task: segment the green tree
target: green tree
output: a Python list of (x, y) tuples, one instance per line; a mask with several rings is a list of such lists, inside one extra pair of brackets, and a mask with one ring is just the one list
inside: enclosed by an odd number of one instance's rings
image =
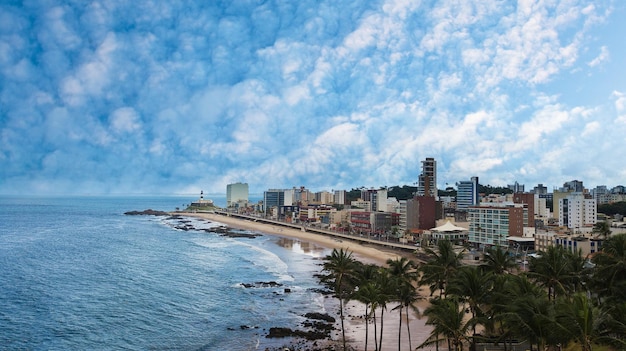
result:
[(619, 234), (611, 237), (605, 241), (602, 246), (602, 251), (597, 254), (593, 257), (592, 262), (596, 265), (593, 271), (592, 284), (599, 297), (612, 302), (626, 302), (626, 234)]
[(332, 254), (325, 257), (323, 267), (323, 271), (329, 273), (321, 277), (323, 282), (332, 289), (339, 300), (340, 304), (340, 315), (342, 336), (343, 350), (346, 351), (346, 343), (344, 321), (344, 305), (349, 299), (354, 289), (353, 279), (355, 273), (356, 263), (352, 256), (352, 252), (342, 249), (333, 249)]
[(599, 221), (595, 223), (591, 233), (595, 235), (597, 237), (604, 239), (608, 238), (611, 234), (610, 224), (606, 221)]
[[(419, 296), (417, 294), (414, 284), (418, 277), (418, 273), (415, 262), (404, 257), (401, 257), (394, 260), (390, 259), (387, 260), (388, 268), (393, 281), (393, 285), (395, 289), (395, 300), (399, 302), (399, 304), (395, 309), (399, 309), (398, 351), (401, 349), (402, 317), (403, 309), (406, 307), (407, 322), (408, 320), (408, 310), (410, 306), (412, 306)], [(409, 337), (409, 345), (410, 343), (410, 330), (407, 323), (407, 329)]]
[(593, 306), (591, 301), (585, 294), (579, 293), (570, 298), (564, 298), (559, 300), (555, 308), (556, 312), (556, 325), (559, 329), (559, 335), (565, 336), (565, 342), (572, 340), (580, 344), (582, 351), (592, 351), (592, 344), (600, 337), (600, 326), (603, 321), (603, 316), (599, 309)]
[(569, 284), (572, 278), (571, 273), (572, 269), (570, 260), (568, 258), (569, 252), (561, 246), (549, 246), (545, 252), (541, 252), (539, 257), (531, 257), (528, 276), (533, 278), (534, 280), (547, 289), (549, 300), (554, 301), (558, 294), (565, 293), (568, 289), (567, 284)]
[[(476, 335), (476, 327), (484, 317), (483, 306), (487, 305), (489, 296), (491, 292), (491, 287), (493, 282), (491, 273), (487, 273), (475, 266), (463, 266), (458, 270), (456, 274), (450, 282), (447, 290), (449, 294), (458, 298), (460, 302), (464, 303), (470, 311), (472, 316), (469, 323), (473, 331), (473, 335)], [(475, 338), (472, 336), (472, 350), (475, 350)]]
[(514, 257), (510, 256), (503, 248), (499, 247), (489, 247), (485, 252), (482, 261), (481, 267), (482, 269), (495, 274), (503, 274), (512, 272), (516, 265)]
[[(427, 318), (426, 325), (431, 325), (433, 328), (429, 336), (418, 348), (421, 348), (432, 345), (437, 345), (442, 341), (447, 341), (448, 345), (448, 350), (462, 351), (464, 341), (467, 341), (467, 333), (471, 326), (465, 322), (465, 316), (464, 309), (460, 308), (456, 298), (437, 298), (430, 299), (430, 306), (423, 312)], [(439, 339), (441, 335), (445, 339)]]
[(435, 249), (428, 247), (423, 250), (430, 257), (420, 268), (422, 275), (419, 285), (427, 285), (430, 289), (431, 297), (438, 289), (441, 296), (445, 297), (445, 290), (449, 281), (461, 264), (463, 252), (456, 253), (451, 242), (447, 240), (439, 240)]
[(539, 350), (543, 350), (551, 335), (554, 328), (554, 305), (548, 302), (550, 301), (545, 291), (533, 283), (524, 276), (517, 276), (510, 280), (505, 290), (509, 296), (502, 315), (498, 317), (502, 322), (506, 324), (506, 328), (519, 337), (528, 340), (531, 345), (536, 344)]
[(353, 297), (365, 305), (365, 312), (364, 317), (366, 325), (365, 344), (365, 351), (367, 351), (369, 342), (369, 330), (370, 320), (372, 320), (375, 328), (374, 341), (375, 349), (378, 350), (376, 332), (376, 308), (381, 301), (385, 292), (385, 288), (381, 284), (381, 279), (378, 278), (382, 274), (381, 272), (384, 268), (371, 264), (360, 264), (357, 274), (357, 284), (358, 288)]

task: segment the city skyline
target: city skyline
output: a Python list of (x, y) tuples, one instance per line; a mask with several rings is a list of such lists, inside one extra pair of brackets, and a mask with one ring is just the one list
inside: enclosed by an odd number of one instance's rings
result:
[(147, 0), (80, 3), (60, 0), (42, 1), (0, 4), (0, 194), (173, 194), (224, 193), (228, 183), (247, 182), (253, 194), (288, 184), (326, 190), (415, 184), (421, 172), (421, 161), (432, 156), (437, 162), (437, 188), (478, 176), (482, 185), (503, 186), (517, 182), (531, 186), (541, 183), (551, 189), (571, 180), (582, 179), (589, 188), (601, 185), (614, 186), (626, 184), (626, 148), (622, 146), (626, 127), (626, 49), (620, 35), (626, 32), (626, 4), (619, 1), (456, 1), (418, 2), (401, 0), (282, 2), (196, 2), (154, 3)]

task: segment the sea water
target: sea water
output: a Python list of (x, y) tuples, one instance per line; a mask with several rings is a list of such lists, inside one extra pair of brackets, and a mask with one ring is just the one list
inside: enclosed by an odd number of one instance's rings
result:
[[(177, 230), (175, 220), (164, 217), (123, 215), (125, 211), (149, 209), (171, 211), (195, 199), (172, 197), (0, 197), (0, 349), (17, 350), (253, 350), (278, 346), (287, 341), (264, 338), (271, 327), (298, 328), (305, 312), (326, 312), (315, 273), (319, 272), (321, 260), (330, 251), (304, 242), (268, 235), (253, 238), (228, 238), (206, 230)], [(203, 220), (190, 218), (194, 227), (207, 229), (216, 224)], [(282, 286), (245, 288), (242, 284), (253, 284), (257, 282), (276, 282)]]

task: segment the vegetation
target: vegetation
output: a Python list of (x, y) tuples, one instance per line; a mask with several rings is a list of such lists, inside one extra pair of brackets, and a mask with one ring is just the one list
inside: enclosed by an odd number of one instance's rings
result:
[(477, 343), (490, 342), (499, 344), (506, 350), (513, 341), (527, 341), (534, 350), (626, 350), (626, 233), (610, 237), (604, 242), (603, 249), (590, 260), (577, 253), (553, 246), (530, 261), (528, 272), (517, 270), (512, 260), (505, 251), (498, 248), (488, 249), (479, 265), (461, 265), (461, 256), (448, 241), (438, 241), (436, 248), (426, 250), (427, 258), (420, 265), (408, 258), (387, 261), (386, 267), (363, 264), (353, 259), (350, 252), (337, 250), (325, 258), (324, 273), (321, 278), (340, 300), (340, 314), (343, 323), (343, 307), (346, 300), (355, 299), (363, 303), (366, 328), (364, 350), (382, 350), (383, 318), (385, 312), (398, 312), (399, 332), (409, 336), (408, 343), (402, 344), (400, 334), (397, 341), (385, 340), (385, 344), (397, 345), (398, 350), (413, 350), (415, 346), (411, 344), (411, 330), (403, 321), (419, 299), (418, 288), (423, 285), (430, 289), (430, 306), (422, 313), (426, 318), (426, 324), (432, 326), (431, 335), (416, 348), (445, 346), (449, 350), (479, 350)]
[(623, 216), (626, 216), (626, 202), (621, 201), (623, 202), (617, 202), (609, 204), (604, 204), (598, 205), (598, 207), (597, 212), (600, 213), (604, 214), (608, 216), (612, 216), (616, 214), (619, 214)]

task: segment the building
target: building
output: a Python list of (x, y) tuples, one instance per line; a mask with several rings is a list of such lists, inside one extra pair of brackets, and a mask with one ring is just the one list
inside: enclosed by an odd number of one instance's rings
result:
[(472, 206), (479, 206), (479, 190), (478, 177), (471, 177), (470, 181), (461, 181), (457, 183), (456, 211), (466, 211)]
[(417, 230), (428, 230), (436, 226), (436, 208), (437, 202), (433, 196), (417, 196), (412, 199), (408, 199), (406, 202), (405, 217), (406, 215), (405, 224), (407, 229), (412, 231)]
[(418, 183), (417, 196), (431, 196), (436, 198), (438, 196), (437, 183), (437, 167), (435, 159), (431, 157), (427, 157), (422, 163), (422, 171), (418, 178)]
[(468, 241), (477, 247), (496, 246), (508, 247), (508, 237), (523, 237), (524, 231), (524, 209), (522, 205), (503, 205), (501, 206), (473, 206), (468, 209), (469, 231)]
[(583, 193), (584, 191), (583, 181), (573, 180), (568, 182), (564, 183), (562, 192), (563, 191), (570, 192), (578, 192)]
[(507, 185), (508, 189), (512, 190), (514, 194), (515, 193), (523, 193), (525, 192), (523, 184), (519, 184), (517, 181), (513, 184), (511, 184)]
[(365, 201), (369, 201), (371, 205), (369, 209), (372, 211), (387, 211), (387, 189), (365, 189), (361, 191), (361, 199)]
[(532, 193), (513, 193), (513, 202), (517, 204), (525, 204), (527, 209), (524, 213), (524, 227), (535, 227), (535, 204), (536, 204), (535, 200), (539, 196)]
[(248, 202), (249, 192), (248, 183), (243, 183), (237, 182), (239, 183), (227, 184), (226, 194), (227, 206), (228, 208), (236, 206), (241, 205), (245, 206)]
[(335, 190), (333, 200), (335, 204), (344, 205), (346, 204), (346, 190)]
[(279, 189), (271, 189), (264, 191), (263, 200), (263, 212), (270, 215), (270, 211), (274, 208), (277, 209), (282, 206), (289, 206), (293, 204), (289, 203), (285, 203), (285, 190)]
[(352, 211), (350, 214), (350, 220), (353, 232), (361, 235), (374, 236), (378, 236), (378, 237), (387, 235), (391, 233), (394, 226), (399, 226), (399, 219), (400, 215), (397, 213), (364, 211)]
[(315, 193), (315, 202), (322, 204), (332, 204), (334, 203), (333, 198), (333, 194), (327, 191), (321, 191)]
[(584, 228), (592, 228), (597, 219), (597, 209), (596, 200), (591, 197), (579, 192), (572, 192), (565, 197), (559, 200), (558, 207), (558, 220), (559, 226), (565, 226), (577, 232)]

